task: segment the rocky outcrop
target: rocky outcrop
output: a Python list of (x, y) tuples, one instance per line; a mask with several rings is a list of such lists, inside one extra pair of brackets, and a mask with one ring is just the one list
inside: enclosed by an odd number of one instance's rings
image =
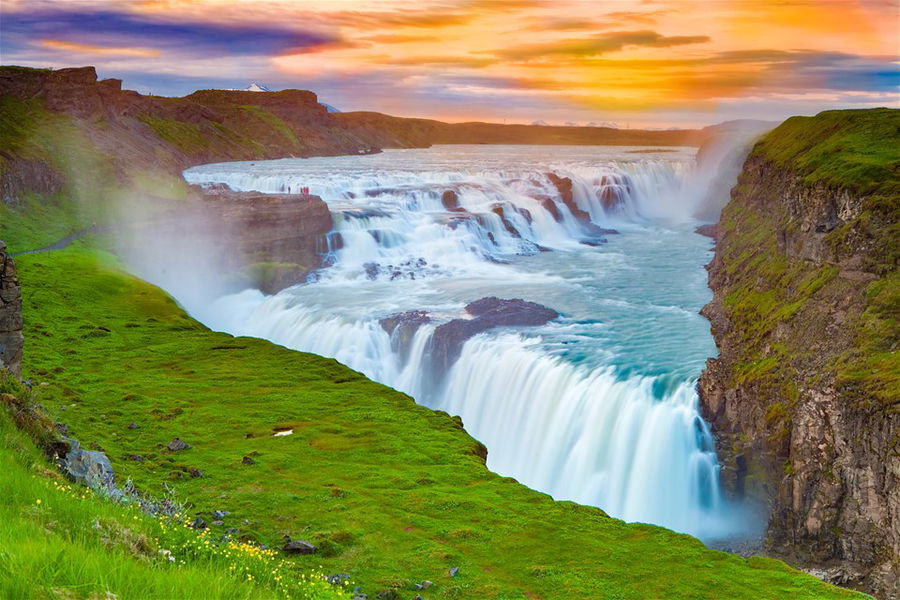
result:
[[(900, 185), (889, 167), (879, 168), (869, 157), (865, 180), (857, 180), (831, 149), (844, 134), (843, 153), (874, 155), (867, 145), (898, 148), (899, 112), (845, 111), (852, 115), (824, 114), (809, 120), (793, 119), (766, 136), (750, 154), (716, 231), (719, 241), (708, 273), (715, 298), (704, 309), (720, 352), (718, 359), (710, 359), (699, 383), (702, 410), (716, 433), (725, 486), (733, 496), (756, 503), (768, 517), (765, 548), (770, 553), (835, 583), (865, 590), (883, 599), (900, 599), (900, 411), (897, 311), (900, 283), (896, 221)], [(820, 152), (830, 152), (822, 162), (815, 161)]]
[(198, 188), (203, 197), (202, 210), (209, 234), (218, 236), (227, 231), (229, 244), (222, 260), (227, 271), (238, 274), (242, 285), (250, 285), (270, 294), (304, 281), (310, 272), (323, 266), (323, 258), (328, 248), (327, 235), (333, 228), (332, 216), (325, 202), (315, 195), (269, 194), (254, 192), (234, 192), (222, 187), (205, 190)]
[(392, 349), (401, 356), (403, 362), (407, 359), (416, 333), (421, 326), (432, 321), (431, 317), (424, 311), (409, 311), (399, 313), (380, 319), (379, 323), (391, 338)]
[(47, 195), (54, 194), (64, 189), (64, 178), (58, 170), (46, 162), (40, 160), (28, 159), (15, 156), (0, 149), (0, 201), (8, 205), (17, 205), (23, 192), (29, 192)]
[(121, 499), (125, 494), (116, 487), (114, 470), (108, 458), (103, 452), (82, 450), (80, 444), (77, 440), (69, 438), (62, 438), (69, 446), (69, 450), (59, 461), (59, 465), (64, 474), (73, 481), (79, 484), (101, 492), (116, 500)]
[(501, 299), (494, 297), (486, 297), (469, 304), (464, 308), (471, 318), (455, 319), (436, 328), (432, 338), (430, 352), (433, 372), (439, 376), (446, 373), (459, 356), (463, 345), (467, 340), (480, 333), (499, 327), (538, 326), (546, 324), (560, 315), (554, 310), (539, 304), (519, 299)]
[(20, 376), (23, 347), (23, 337), (22, 330), (23, 324), (21, 295), (17, 278), (14, 260), (7, 254), (5, 242), (0, 241), (0, 368), (6, 368), (16, 376)]
[(265, 194), (257, 192), (235, 192), (222, 184), (206, 189), (195, 185), (176, 208), (149, 219), (119, 225), (110, 232), (117, 237), (119, 252), (135, 274), (167, 289), (176, 291), (181, 301), (193, 308), (199, 308), (222, 295), (252, 288), (271, 294), (305, 281), (310, 273), (326, 265), (335, 243), (331, 241), (333, 225), (332, 216), (325, 202), (317, 196), (308, 194)]
[[(594, 238), (599, 238), (606, 234), (614, 234), (619, 232), (614, 230), (601, 228), (592, 222), (590, 214), (579, 207), (574, 198), (573, 183), (570, 177), (563, 177), (551, 172), (545, 175), (556, 188), (561, 201), (565, 205), (584, 231), (587, 236)], [(561, 220), (559, 210), (554, 206), (551, 212), (558, 222)], [(544, 207), (550, 209), (546, 202)], [(552, 200), (547, 200), (552, 204)]]

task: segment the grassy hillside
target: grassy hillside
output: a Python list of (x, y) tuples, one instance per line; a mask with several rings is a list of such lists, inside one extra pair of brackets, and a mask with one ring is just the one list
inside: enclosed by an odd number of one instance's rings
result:
[(847, 188), (860, 193), (875, 193), (896, 198), (900, 192), (900, 149), (895, 142), (900, 136), (900, 113), (895, 109), (882, 108), (867, 110), (845, 110), (825, 111), (813, 117), (792, 117), (763, 139), (755, 149), (754, 154), (782, 167), (788, 167), (804, 176), (805, 182), (809, 184), (823, 183), (835, 187)]
[(185, 527), (183, 514), (155, 518), (142, 513), (136, 505), (115, 505), (86, 489), (71, 484), (55, 471), (28, 436), (14, 425), (12, 417), (33, 411), (32, 394), (17, 382), (0, 372), (0, 498), (0, 597), (8, 599), (49, 598), (100, 598), (155, 599), (172, 598), (235, 599), (294, 598), (310, 600), (335, 600), (348, 597), (345, 589), (332, 586), (317, 571), (305, 570), (250, 545), (235, 542), (218, 545), (214, 536)]
[[(40, 382), (40, 401), (85, 444), (96, 443), (108, 453), (121, 477), (130, 477), (140, 488), (158, 494), (168, 485), (188, 504), (188, 517), (226, 510), (230, 513), (214, 533), (236, 526), (242, 537), (276, 545), (284, 534), (315, 543), (320, 553), (294, 560), (303, 570), (323, 565), (325, 572), (346, 572), (369, 593), (393, 587), (412, 597), (415, 583), (431, 580), (426, 598), (841, 598), (853, 596), (766, 558), (746, 559), (709, 550), (692, 538), (647, 525), (628, 525), (605, 516), (600, 510), (557, 501), (486, 471), (478, 444), (462, 431), (458, 420), (414, 404), (408, 397), (368, 380), (331, 360), (287, 350), (264, 341), (212, 333), (187, 316), (161, 291), (119, 271), (111, 257), (78, 249), (19, 257), (26, 316), (26, 375)], [(174, 453), (163, 446), (177, 436), (192, 446)], [(275, 428), (292, 427), (293, 436), (272, 436)], [(450, 567), (460, 567), (457, 577), (448, 576)]]

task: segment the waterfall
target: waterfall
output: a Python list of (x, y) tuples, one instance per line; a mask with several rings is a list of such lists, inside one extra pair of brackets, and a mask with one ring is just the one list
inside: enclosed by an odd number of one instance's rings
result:
[[(699, 414), (695, 383), (706, 357), (714, 351), (706, 323), (695, 314), (708, 297), (702, 266), (708, 257), (708, 242), (693, 234), (689, 213), (678, 203), (694, 164), (687, 152), (636, 158), (617, 150), (598, 157), (581, 149), (560, 151), (556, 162), (529, 148), (494, 149), (447, 147), (370, 156), (205, 165), (184, 172), (189, 183), (224, 183), (234, 189), (287, 194), (308, 186), (328, 203), (335, 220), (330, 266), (315, 273), (307, 283), (267, 297), (254, 289), (224, 297), (194, 313), (213, 328), (267, 339), (291, 348), (332, 357), (378, 381), (405, 392), (424, 405), (461, 416), (468, 432), (488, 446), (488, 468), (558, 498), (596, 506), (621, 519), (654, 523), (708, 539), (724, 536), (733, 528), (718, 487), (718, 467), (711, 432)], [(439, 324), (465, 316), (464, 305), (486, 296), (522, 298), (557, 309), (562, 317), (544, 326), (492, 329), (466, 340), (450, 370), (435, 373), (428, 356)], [(380, 320), (405, 311), (420, 311), (424, 316), (401, 343), (385, 329)]]

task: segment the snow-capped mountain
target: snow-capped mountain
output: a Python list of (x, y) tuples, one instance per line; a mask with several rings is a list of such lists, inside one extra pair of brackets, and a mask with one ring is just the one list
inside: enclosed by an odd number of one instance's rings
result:
[[(263, 85), (259, 84), (253, 81), (250, 85), (245, 88), (238, 90), (234, 89), (234, 91), (264, 92), (272, 92), (275, 91)], [(331, 105), (326, 103), (319, 103), (326, 109), (328, 113), (336, 113), (343, 112)]]

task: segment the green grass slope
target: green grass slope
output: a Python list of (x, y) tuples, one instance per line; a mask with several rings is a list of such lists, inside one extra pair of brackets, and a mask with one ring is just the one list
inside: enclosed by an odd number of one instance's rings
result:
[(822, 183), (863, 193), (875, 193), (896, 198), (900, 193), (900, 148), (895, 142), (900, 136), (900, 110), (881, 108), (864, 110), (841, 110), (825, 111), (813, 117), (792, 117), (765, 137), (754, 150), (754, 156), (762, 157), (780, 166), (792, 169), (802, 174), (808, 184)]
[(4, 373), (0, 374), (0, 508), (0, 597), (10, 600), (103, 598), (144, 599), (245, 599), (294, 598), (310, 600), (335, 600), (348, 597), (346, 590), (329, 585), (320, 573), (300, 571), (295, 566), (250, 545), (235, 543), (218, 545), (213, 535), (199, 533), (185, 526), (181, 518), (147, 516), (135, 505), (117, 505), (67, 481), (53, 469), (28, 436), (14, 425), (11, 415), (29, 412), (30, 392)]
[[(214, 536), (230, 526), (241, 529), (240, 536), (275, 545), (286, 535), (316, 543), (320, 553), (291, 560), (299, 570), (322, 566), (325, 573), (345, 572), (373, 598), (380, 589), (395, 588), (402, 597), (414, 597), (414, 584), (427, 579), (435, 583), (421, 594), (426, 598), (692, 599), (849, 598), (856, 594), (821, 583), (772, 559), (740, 557), (709, 550), (695, 539), (649, 525), (626, 525), (596, 509), (554, 500), (485, 469), (478, 444), (463, 431), (458, 420), (415, 404), (409, 397), (370, 381), (332, 360), (288, 350), (264, 341), (213, 333), (189, 317), (163, 292), (118, 270), (111, 256), (80, 250), (68, 250), (19, 257), (26, 324), (25, 374), (40, 383), (40, 401), (85, 445), (96, 443), (108, 453), (121, 478), (129, 477), (143, 490), (160, 494), (165, 484), (187, 503), (187, 516), (201, 515), (210, 522), (212, 510), (230, 511), (221, 526), (212, 526)], [(192, 446), (172, 453), (164, 445), (177, 436)], [(293, 436), (272, 436), (279, 427), (293, 428)], [(20, 512), (33, 503), (33, 492), (20, 503)], [(460, 567), (457, 577), (448, 576), (450, 567)]]

